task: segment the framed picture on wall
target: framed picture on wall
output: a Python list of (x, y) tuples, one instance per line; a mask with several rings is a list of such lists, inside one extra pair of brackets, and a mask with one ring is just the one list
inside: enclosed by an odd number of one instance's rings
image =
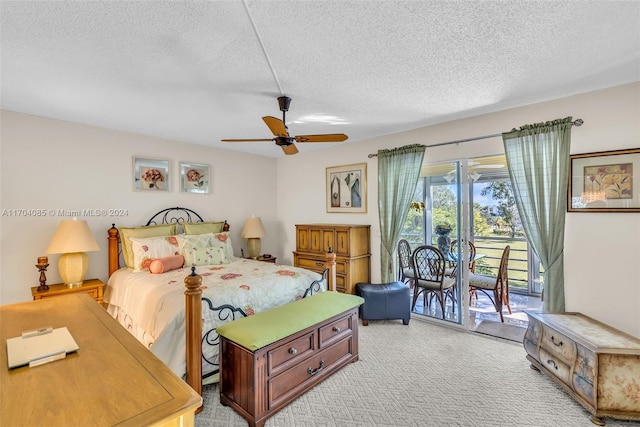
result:
[(326, 205), (327, 212), (342, 213), (367, 213), (367, 163), (353, 164), (326, 168)]
[(209, 165), (189, 162), (180, 162), (180, 191), (187, 193), (196, 193), (205, 194), (209, 193)]
[(133, 182), (135, 191), (150, 191), (154, 192), (165, 191), (169, 191), (170, 187), (169, 182), (169, 161), (167, 160), (133, 157)]
[(640, 148), (632, 149), (587, 153), (571, 155), (570, 160), (568, 195), (568, 212), (640, 212)]

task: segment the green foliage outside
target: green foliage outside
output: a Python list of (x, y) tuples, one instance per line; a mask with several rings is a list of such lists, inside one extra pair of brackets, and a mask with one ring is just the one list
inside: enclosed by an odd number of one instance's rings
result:
[[(497, 271), (503, 249), (507, 245), (511, 246), (509, 269), (510, 286), (527, 290), (528, 273), (527, 268), (527, 248), (528, 244), (522, 229), (511, 186), (508, 181), (493, 181), (486, 184), (479, 194), (489, 196), (496, 201), (495, 209), (474, 202), (473, 217), (473, 234), (478, 253), (486, 256), (476, 263), (476, 272), (495, 276)], [(435, 227), (440, 224), (449, 224), (452, 228), (451, 236), (455, 236), (458, 232), (457, 227), (457, 205), (456, 196), (452, 190), (452, 186), (440, 185), (432, 187), (432, 244), (436, 244), (437, 237), (434, 232)], [(422, 200), (416, 200), (409, 212), (403, 231), (402, 237), (408, 240), (413, 248), (424, 243), (424, 227), (425, 221), (424, 210), (420, 205)], [(418, 195), (422, 193), (421, 187), (416, 193)]]

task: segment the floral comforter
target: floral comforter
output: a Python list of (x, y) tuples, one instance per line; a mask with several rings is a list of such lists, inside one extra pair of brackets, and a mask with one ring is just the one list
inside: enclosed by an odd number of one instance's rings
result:
[[(186, 359), (184, 348), (186, 344), (184, 280), (191, 272), (191, 268), (184, 268), (160, 274), (151, 274), (145, 271), (139, 272), (124, 268), (115, 272), (109, 279), (104, 296), (110, 314), (124, 326), (177, 374), (182, 377), (185, 373)], [(301, 298), (312, 282), (322, 278), (319, 274), (305, 269), (240, 258), (235, 258), (228, 264), (196, 267), (196, 271), (202, 278), (203, 298), (208, 298), (215, 307), (227, 304), (241, 309), (248, 315), (286, 304)], [(217, 314), (207, 310), (207, 304), (203, 304), (203, 332), (207, 332), (225, 322), (218, 319)], [(217, 359), (217, 346), (202, 348), (206, 359)], [(202, 370), (205, 374), (215, 368), (205, 363)], [(321, 283), (321, 290), (326, 290), (326, 283)]]

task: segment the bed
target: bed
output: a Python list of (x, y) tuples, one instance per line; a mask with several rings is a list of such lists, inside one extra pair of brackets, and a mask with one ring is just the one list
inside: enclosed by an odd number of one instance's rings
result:
[[(185, 379), (199, 393), (203, 383), (217, 382), (219, 373), (217, 325), (285, 304), (331, 288), (335, 281), (335, 254), (328, 252), (323, 275), (299, 267), (286, 266), (233, 256), (228, 223), (224, 221), (205, 222), (200, 215), (187, 208), (176, 207), (165, 209), (153, 215), (143, 227), (117, 228), (114, 223), (108, 231), (109, 277), (104, 297), (108, 312), (122, 325), (177, 374)], [(184, 257), (184, 265), (170, 269), (159, 264), (180, 256)], [(158, 259), (167, 244), (174, 244), (175, 253)], [(206, 251), (192, 242), (204, 242), (208, 245)], [(210, 233), (210, 228), (219, 226), (221, 231)], [(214, 234), (213, 244), (209, 234)]]

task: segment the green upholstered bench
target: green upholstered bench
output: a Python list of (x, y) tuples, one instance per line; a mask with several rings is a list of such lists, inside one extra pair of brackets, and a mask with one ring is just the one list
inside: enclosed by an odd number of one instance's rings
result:
[(230, 322), (216, 328), (216, 333), (250, 350), (254, 351), (280, 340), (297, 332), (321, 322), (355, 307), (359, 307), (365, 300), (358, 296), (333, 292), (322, 292), (312, 296), (278, 307)]
[(219, 326), (216, 330), (220, 337), (220, 400), (222, 404), (230, 406), (246, 419), (250, 426), (263, 426), (267, 418), (337, 370), (349, 363), (358, 360), (358, 308), (365, 301), (358, 296), (327, 291), (275, 308)]

